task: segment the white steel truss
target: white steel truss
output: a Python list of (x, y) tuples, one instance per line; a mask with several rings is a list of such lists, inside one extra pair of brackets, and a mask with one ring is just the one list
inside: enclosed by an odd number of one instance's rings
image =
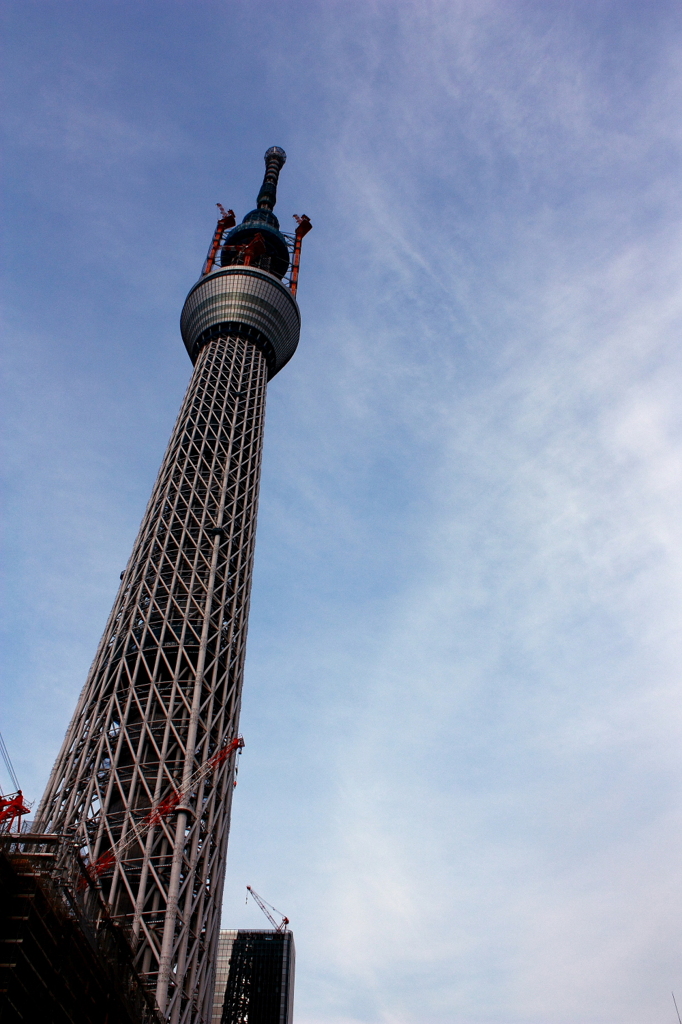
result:
[(137, 968), (155, 988), (159, 1005), (172, 1024), (195, 1024), (210, 1020), (232, 793), (236, 769), (238, 727), (252, 571), (268, 367), (261, 351), (249, 339), (230, 334), (212, 339), (202, 348), (108, 623), (39, 810), (35, 827), (45, 832), (74, 833), (96, 874), (112, 913), (137, 936)]

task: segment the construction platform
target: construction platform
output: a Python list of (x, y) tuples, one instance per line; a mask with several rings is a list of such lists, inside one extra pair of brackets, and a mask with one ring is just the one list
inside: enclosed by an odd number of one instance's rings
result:
[(0, 835), (0, 1023), (5, 1024), (42, 1022), (48, 1024), (164, 1024), (153, 998), (134, 968), (134, 942), (112, 918), (76, 849), (56, 836), (25, 833)]

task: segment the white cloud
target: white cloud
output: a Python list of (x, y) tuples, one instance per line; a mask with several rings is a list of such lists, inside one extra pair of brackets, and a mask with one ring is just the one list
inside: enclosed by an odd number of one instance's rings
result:
[[(297, 1018), (305, 1022), (632, 1022), (673, 1019), (669, 989), (679, 986), (680, 387), (679, 17), (671, 7), (639, 24), (639, 11), (576, 5), (554, 12), (543, 6), (430, 2), (310, 5), (197, 15), (196, 53), (218, 25), (229, 28), (235, 64), (226, 85), (214, 81), (216, 109), (243, 100), (273, 119), (244, 133), (245, 152), (276, 126), (291, 154), (282, 184), (312, 214), (300, 293), (305, 335), (298, 355), (270, 391), (244, 726), (248, 738), (237, 791), (226, 902), (226, 921), (255, 923), (242, 895), (250, 882), (294, 921), (298, 952)], [(115, 359), (85, 367), (76, 383), (52, 370), (39, 351), (21, 387), (64, 381), (63, 400), (18, 436), (25, 459), (45, 432), (55, 435), (41, 469), (49, 494), (22, 491), (20, 508), (34, 515), (44, 499), (58, 525), (42, 510), (35, 557), (31, 530), (17, 531), (36, 580), (40, 655), (28, 674), (35, 728), (48, 737), (55, 726), (38, 708), (39, 676), (79, 651), (105, 603), (109, 576), (148, 486), (150, 433), (159, 444), (183, 369), (157, 370), (141, 326)], [(111, 272), (146, 282), (94, 337), (122, 337), (131, 311), (163, 304), (184, 273), (195, 232), (195, 197), (175, 215), (184, 250), (174, 255), (162, 186), (154, 178), (154, 152), (165, 162), (163, 133), (148, 140), (131, 97), (69, 112), (64, 163), (77, 152), (87, 168), (89, 125), (121, 157), (114, 162), (123, 194), (141, 179), (146, 200), (162, 189), (149, 222), (163, 224), (163, 260)], [(217, 124), (162, 107), (182, 158), (166, 184), (175, 197), (196, 170), (216, 159)], [(53, 547), (79, 554), (58, 625), (49, 622), (58, 580), (65, 578)], [(173, 78), (178, 39), (163, 64), (183, 96), (206, 89), (205, 64)], [(101, 417), (87, 394), (110, 366), (118, 405)], [(141, 199), (133, 201), (114, 254), (124, 264)], [(59, 422), (78, 403), (85, 441)], [(77, 487), (77, 520), (61, 488)], [(58, 702), (65, 720), (78, 684)], [(218, 188), (219, 167), (201, 188)]]

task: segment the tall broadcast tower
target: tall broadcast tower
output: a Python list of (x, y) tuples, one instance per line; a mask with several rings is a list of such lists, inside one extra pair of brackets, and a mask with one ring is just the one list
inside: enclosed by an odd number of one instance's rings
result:
[(274, 211), (278, 176), (287, 154), (274, 146), (265, 153), (266, 172), (255, 208), (236, 226), (233, 212), (223, 210), (199, 281), (191, 288), (182, 312), (181, 330), (194, 370), (111, 614), (37, 815), (36, 831), (73, 835), (114, 917), (133, 931), (138, 971), (155, 987), (158, 1006), (172, 1024), (195, 1024), (210, 1020), (236, 758), (242, 743), (238, 730), (253, 561), (267, 382), (290, 360), (299, 342), (300, 316), (295, 297), (302, 239), (312, 225), (301, 216), (294, 236), (281, 233)]

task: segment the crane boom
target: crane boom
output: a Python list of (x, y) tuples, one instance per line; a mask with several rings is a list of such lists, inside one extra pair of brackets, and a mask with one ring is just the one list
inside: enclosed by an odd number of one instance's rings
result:
[(15, 819), (17, 822), (17, 832), (21, 832), (21, 818), (30, 812), (32, 805), (24, 799), (11, 759), (3, 738), (0, 733), (0, 752), (15, 792), (3, 794), (0, 788), (0, 831), (11, 832)]
[(241, 735), (220, 748), (197, 769), (191, 778), (185, 790), (172, 789), (169, 795), (155, 805), (140, 822), (131, 821), (128, 828), (114, 845), (86, 868), (93, 881), (112, 867), (125, 851), (137, 841), (142, 846), (142, 841), (151, 829), (172, 813), (177, 806), (189, 798), (193, 788), (210, 774), (236, 751), (241, 751), (245, 745)]
[[(248, 892), (253, 898), (277, 932), (284, 933), (289, 922), (288, 918), (270, 904), (266, 903), (252, 887), (247, 885)], [(271, 910), (280, 915), (283, 920), (278, 924), (270, 912)]]
[(0, 751), (7, 771), (15, 791), (20, 789), (19, 783), (15, 772), (6, 746), (2, 736), (0, 733)]

